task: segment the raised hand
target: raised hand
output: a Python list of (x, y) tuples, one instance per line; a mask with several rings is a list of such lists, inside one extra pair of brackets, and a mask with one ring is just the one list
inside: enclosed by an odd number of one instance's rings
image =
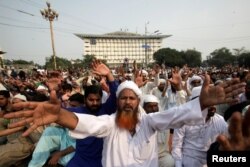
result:
[(98, 75), (103, 76), (108, 76), (106, 75), (110, 74), (110, 69), (104, 64), (99, 60), (93, 60), (92, 65), (92, 72)]
[(13, 109), (17, 108), (20, 109), (28, 109), (26, 110), (21, 111), (17, 112), (14, 112), (4, 115), (4, 118), (10, 119), (13, 118), (24, 118), (17, 122), (9, 125), (9, 128), (13, 128), (20, 127), (24, 126), (28, 124), (32, 125), (25, 131), (23, 135), (26, 136), (36, 129), (37, 127), (55, 122), (57, 122), (59, 118), (60, 109), (61, 109), (59, 100), (57, 99), (55, 90), (51, 92), (50, 101), (48, 102), (25, 102), (13, 104)]
[(154, 76), (159, 73), (161, 69), (160, 65), (156, 64), (153, 66), (153, 71), (152, 72), (153, 76)]
[(182, 89), (182, 80), (181, 76), (178, 71), (179, 70), (172, 70), (172, 79), (167, 80), (171, 83), (171, 86), (172, 84), (177, 91), (178, 91)]
[(226, 151), (249, 151), (250, 149), (250, 107), (249, 107), (247, 112), (246, 112), (244, 117), (241, 116), (243, 115), (239, 112), (234, 112), (230, 119), (229, 126), (229, 131), (230, 137), (227, 137), (223, 135), (219, 135), (217, 138), (217, 140), (220, 144), (219, 150)]
[(220, 104), (227, 103), (231, 103), (236, 102), (239, 100), (233, 97), (235, 97), (239, 94), (245, 91), (245, 83), (240, 83), (239, 79), (236, 78), (231, 80), (232, 81), (227, 81), (223, 83), (216, 86), (210, 86), (210, 78), (208, 74), (205, 74), (205, 80), (203, 84), (200, 96), (200, 102), (201, 108), (202, 110), (210, 106)]
[(50, 77), (46, 82), (47, 87), (48, 85), (49, 90), (57, 90), (55, 91), (59, 90), (59, 86), (61, 85), (62, 78), (59, 72), (55, 71), (54, 71), (50, 73)]
[(135, 82), (136, 83), (138, 87), (142, 87), (143, 86), (147, 83), (147, 79), (146, 81), (143, 81), (142, 71), (141, 73), (136, 75)]

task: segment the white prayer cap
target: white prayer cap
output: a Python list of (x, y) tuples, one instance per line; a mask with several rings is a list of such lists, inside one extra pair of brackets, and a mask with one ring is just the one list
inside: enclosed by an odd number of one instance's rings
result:
[(3, 84), (0, 83), (0, 90), (7, 90), (3, 85)]
[(147, 77), (148, 73), (146, 70), (142, 70), (143, 71), (141, 71), (143, 75), (144, 73)]
[(132, 77), (132, 73), (127, 73), (126, 76)]
[(40, 84), (36, 90), (48, 90), (45, 86), (41, 85)]
[(199, 87), (194, 87), (192, 90), (191, 95), (191, 99), (193, 99), (200, 96), (202, 86), (197, 86)]
[(217, 80), (214, 84), (214, 85), (218, 85), (219, 84), (224, 82), (221, 80)]
[(164, 83), (165, 85), (166, 81), (165, 79), (164, 79), (159, 79), (159, 84)]
[(193, 76), (192, 77), (189, 81), (190, 85), (194, 80), (200, 80), (202, 84), (202, 78), (199, 76), (195, 75)]
[(136, 95), (140, 98), (140, 97), (142, 93), (138, 86), (134, 83), (136, 82), (125, 80), (127, 81), (122, 82), (118, 87), (117, 91), (116, 92), (116, 97), (118, 97), (121, 91), (127, 88), (128, 89), (129, 89), (133, 90)]
[(155, 96), (150, 94), (146, 95), (144, 95), (143, 98), (143, 103), (145, 103), (154, 102), (159, 103), (159, 99)]
[(15, 99), (19, 99), (23, 101), (27, 101), (27, 98), (23, 95), (19, 94), (17, 94), (12, 98)]

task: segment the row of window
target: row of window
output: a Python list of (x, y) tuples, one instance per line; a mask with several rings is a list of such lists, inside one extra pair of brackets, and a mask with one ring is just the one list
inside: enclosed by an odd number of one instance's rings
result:
[(110, 43), (115, 42), (138, 42), (147, 40), (148, 41), (158, 42), (162, 40), (160, 39), (144, 39), (146, 38), (142, 39), (97, 39), (91, 38), (93, 39), (85, 39), (83, 40), (87, 42), (88, 41), (95, 43), (93, 42), (97, 42)]
[(162, 42), (160, 41), (147, 40), (135, 41), (125, 41), (121, 42), (115, 41), (109, 42), (107, 41), (103, 42), (97, 41), (93, 41), (89, 40), (91, 41), (85, 41), (86, 44), (88, 44), (88, 43), (92, 45), (101, 44), (134, 44), (143, 43), (147, 42), (148, 43), (159, 44)]
[[(107, 48), (112, 48), (110, 49), (115, 48), (119, 48), (123, 49), (130, 48), (142, 48), (146, 46), (144, 45), (146, 44), (141, 44), (139, 45), (134, 45), (124, 46), (120, 45), (106, 46), (99, 46), (95, 45), (95, 46), (86, 45), (83, 47), (90, 48), (97, 48), (95, 49), (100, 48), (104, 48), (102, 49)], [(151, 47), (160, 48), (160, 45), (156, 45), (149, 44), (145, 45), (148, 47)]]
[[(90, 49), (92, 50), (86, 49), (85, 48), (85, 52), (94, 52), (92, 53), (97, 52), (97, 53), (100, 52), (112, 53), (115, 52), (128, 53), (135, 52), (136, 53), (145, 52), (145, 49), (135, 50), (131, 49), (128, 49), (124, 50), (126, 49), (112, 50), (98, 50)], [(150, 49), (146, 49), (146, 51), (154, 51), (154, 49), (148, 48)]]

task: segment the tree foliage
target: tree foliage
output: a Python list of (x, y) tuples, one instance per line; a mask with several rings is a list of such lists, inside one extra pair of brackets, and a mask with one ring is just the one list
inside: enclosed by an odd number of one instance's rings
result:
[(224, 47), (223, 48), (217, 49), (211, 53), (211, 57), (208, 61), (208, 63), (210, 66), (213, 65), (217, 67), (221, 67), (226, 65), (233, 64), (235, 59), (237, 59), (233, 55), (230, 50)]
[(94, 58), (95, 60), (95, 56), (93, 55), (84, 55), (83, 63), (82, 64), (84, 69), (89, 69), (93, 60)]
[(24, 64), (31, 65), (35, 63), (32, 61), (27, 61), (19, 59), (20, 60), (14, 60), (13, 59), (12, 64)]
[[(58, 69), (66, 69), (70, 67), (71, 67), (71, 62), (68, 60), (64, 58), (58, 57), (56, 57), (56, 64)], [(52, 55), (48, 61), (47, 63), (46, 61), (45, 67), (48, 69), (54, 69), (54, 59)]]
[[(93, 55), (84, 55), (84, 58), (82, 63), (82, 67), (85, 69), (89, 69), (93, 60), (97, 58)], [(100, 60), (103, 61), (101, 62), (107, 65), (106, 61), (107, 62), (108, 61), (104, 60)]]
[(163, 48), (154, 53), (154, 59), (158, 65), (163, 63), (167, 66), (171, 67), (178, 66), (180, 67), (184, 65), (184, 64), (188, 64), (190, 66), (200, 66), (201, 64), (201, 53), (195, 50), (190, 49), (186, 51), (178, 51), (175, 49), (167, 48)]
[(249, 69), (250, 65), (250, 52), (245, 52), (247, 53), (243, 53), (239, 55), (238, 60), (239, 66), (244, 67), (248, 67)]
[(193, 67), (200, 66), (202, 61), (201, 58), (201, 52), (194, 50), (196, 49), (191, 50), (193, 49), (188, 49), (187, 51), (183, 52), (182, 57), (185, 62), (185, 64), (188, 64), (188, 66)]

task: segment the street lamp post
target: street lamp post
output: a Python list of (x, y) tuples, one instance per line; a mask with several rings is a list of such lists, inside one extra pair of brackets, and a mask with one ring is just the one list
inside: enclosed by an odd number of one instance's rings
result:
[(3, 68), (4, 68), (3, 55), (3, 54), (7, 53), (1, 50), (0, 51), (0, 67)]
[[(147, 30), (147, 26), (149, 23), (150, 22), (146, 22), (145, 25), (145, 47), (144, 45), (145, 49), (145, 59), (146, 69), (148, 67), (149, 61), (148, 50), (150, 47), (148, 44), (147, 39), (148, 31)], [(159, 33), (159, 30), (157, 30), (152, 33), (148, 35), (154, 35), (154, 34), (158, 35), (162, 33)]]
[(46, 2), (47, 6), (48, 7), (42, 10), (40, 10), (41, 14), (42, 15), (44, 19), (49, 20), (50, 24), (51, 40), (52, 44), (53, 56), (54, 68), (56, 71), (57, 67), (56, 60), (56, 55), (54, 43), (53, 27), (52, 23), (56, 17), (57, 20), (59, 15), (55, 10), (51, 9), (50, 4), (49, 2)]
[(148, 61), (147, 50), (147, 26), (149, 23), (150, 22), (146, 22), (145, 25), (145, 59), (146, 69), (148, 65)]

